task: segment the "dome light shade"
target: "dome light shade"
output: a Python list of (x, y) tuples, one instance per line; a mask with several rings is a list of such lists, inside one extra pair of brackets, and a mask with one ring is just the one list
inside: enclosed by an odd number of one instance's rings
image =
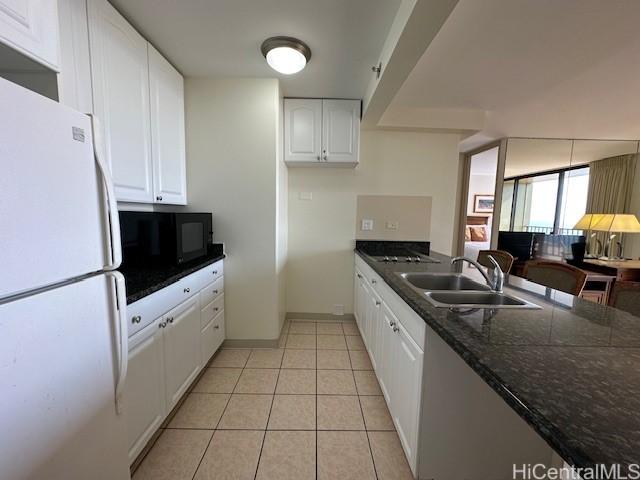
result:
[(302, 70), (311, 57), (311, 52), (308, 46), (301, 41), (291, 37), (271, 37), (263, 42), (261, 49), (263, 55), (264, 55), (269, 66), (278, 72), (287, 75), (294, 74)]

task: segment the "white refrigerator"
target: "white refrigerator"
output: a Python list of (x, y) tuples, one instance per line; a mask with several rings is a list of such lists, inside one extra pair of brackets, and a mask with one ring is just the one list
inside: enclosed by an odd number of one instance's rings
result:
[(0, 78), (0, 480), (129, 480), (126, 433), (119, 406), (127, 366), (126, 297), (123, 277), (116, 270), (121, 260), (117, 207), (107, 169), (100, 159), (100, 145), (94, 148), (93, 119)]

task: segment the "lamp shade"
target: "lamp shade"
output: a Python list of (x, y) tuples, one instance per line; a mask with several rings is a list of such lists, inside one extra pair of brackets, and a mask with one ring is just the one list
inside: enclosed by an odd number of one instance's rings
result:
[(597, 222), (592, 225), (591, 229), (598, 231), (618, 232), (623, 233), (640, 233), (640, 223), (635, 214), (605, 214)]
[(573, 229), (578, 230), (592, 230), (595, 225), (604, 217), (604, 214), (587, 213), (577, 222)]

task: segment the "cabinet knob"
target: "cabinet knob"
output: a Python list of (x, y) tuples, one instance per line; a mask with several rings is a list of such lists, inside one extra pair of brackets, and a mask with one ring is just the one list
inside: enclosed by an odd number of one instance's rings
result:
[(219, 307), (214, 307), (213, 310), (217, 312), (219, 309)]
[(216, 289), (214, 291), (213, 289), (213, 294), (218, 294), (219, 291)]
[(376, 306), (380, 306), (381, 304), (381, 302), (380, 301), (376, 301), (375, 304)]
[(171, 317), (167, 319), (168, 323), (172, 324), (174, 321), (174, 317)]
[(321, 161), (321, 156), (317, 156), (317, 161)]
[(396, 326), (394, 326), (393, 329), (394, 332), (398, 332), (400, 329)]
[(165, 328), (167, 324), (165, 323), (167, 322), (160, 322), (159, 324), (159, 328)]
[(217, 275), (218, 271), (216, 270), (212, 271), (213, 276), (214, 275)]
[(328, 158), (326, 154), (324, 156), (323, 154), (323, 159), (325, 162), (328, 161)]
[(162, 201), (162, 196), (157, 196), (156, 199), (158, 201)]
[(357, 278), (362, 279), (362, 275), (358, 274), (357, 273)]
[(131, 320), (133, 324), (139, 324), (141, 321), (141, 316), (137, 315), (133, 317), (132, 318)]
[(375, 285), (376, 283), (377, 285), (377, 281), (374, 279), (372, 279), (371, 282), (371, 284)]
[(214, 329), (218, 329), (221, 327), (218, 325), (214, 325)]
[(186, 287), (188, 288), (184, 288), (184, 293), (188, 293), (190, 292), (190, 288)]

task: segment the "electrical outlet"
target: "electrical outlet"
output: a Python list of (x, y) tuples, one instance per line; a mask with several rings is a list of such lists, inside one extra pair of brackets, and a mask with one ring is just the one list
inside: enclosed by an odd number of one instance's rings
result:
[(361, 223), (361, 230), (364, 231), (369, 231), (373, 230), (373, 227), (374, 223), (372, 219), (363, 219)]
[(398, 230), (399, 226), (399, 222), (395, 221), (387, 221), (385, 225), (386, 229), (391, 230)]
[(340, 304), (336, 304), (334, 305), (333, 314), (336, 315), (344, 315), (344, 305)]

